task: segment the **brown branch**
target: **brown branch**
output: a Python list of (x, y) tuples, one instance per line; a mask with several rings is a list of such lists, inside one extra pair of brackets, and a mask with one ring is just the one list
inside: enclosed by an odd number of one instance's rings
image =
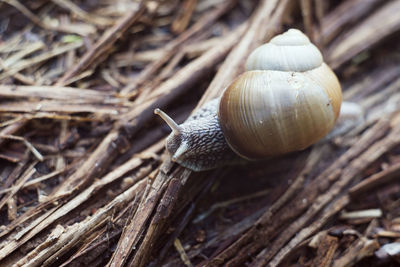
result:
[[(111, 172), (106, 175), (70, 200), (56, 209), (53, 209), (46, 212), (40, 217), (29, 225), (24, 227), (24, 231), (19, 232), (19, 237), (10, 239), (5, 246), (0, 249), (0, 260), (4, 258), (16, 249), (39, 233), (60, 218), (64, 216), (86, 201), (102, 188), (111, 183), (133, 169), (138, 167), (142, 164), (144, 160), (137, 157), (134, 157)], [(62, 195), (60, 196), (54, 196), (50, 197), (50, 200), (37, 207), (40, 211), (40, 208), (59, 199)], [(158, 151), (163, 144), (159, 143), (152, 147), (146, 149), (147, 153)], [(138, 181), (145, 177), (138, 177), (137, 180)]]
[[(0, 131), (0, 135), (13, 135), (19, 131), (20, 129), (24, 127), (27, 121), (27, 119), (23, 118), (22, 119), (14, 123), (9, 125)], [(6, 140), (7, 139), (2, 138), (0, 138), (0, 145), (1, 147)]]
[(375, 251), (379, 249), (379, 243), (375, 240), (371, 240), (364, 237), (360, 237), (357, 241), (353, 242), (351, 245), (341, 257), (333, 261), (331, 266), (335, 267), (348, 266), (354, 265), (363, 259), (367, 257), (369, 257), (373, 256)]
[(118, 103), (122, 101), (115, 97), (113, 93), (110, 93), (87, 89), (68, 87), (46, 86), (26, 86), (4, 85), (0, 85), (0, 97), (21, 98), (39, 98), (61, 100), (84, 100), (88, 102), (95, 102), (102, 103), (106, 102), (113, 103)]
[(173, 21), (171, 27), (173, 32), (176, 33), (180, 33), (184, 31), (188, 24), (196, 6), (197, 2), (197, 0), (186, 0), (183, 4), (181, 9), (178, 12), (177, 18)]
[(332, 11), (324, 16), (322, 20), (321, 31), (322, 38), (325, 44), (329, 43), (347, 24), (353, 23), (358, 21), (375, 7), (379, 2), (383, 2), (383, 0), (347, 0), (349, 1), (344, 1), (337, 7)]
[[(337, 68), (341, 65), (361, 52), (371, 47), (386, 37), (400, 29), (400, 16), (393, 16), (393, 14), (400, 12), (400, 1), (390, 1), (346, 34), (343, 39), (332, 43), (327, 51), (326, 60), (333, 69)], [(375, 26), (380, 24), (379, 31), (376, 31)]]
[(232, 7), (235, 1), (236, 0), (230, 0), (226, 1), (217, 8), (212, 12), (205, 15), (190, 28), (184, 32), (178, 37), (165, 46), (163, 53), (159, 60), (154, 61), (145, 68), (133, 82), (129, 84), (125, 87), (120, 92), (122, 96), (127, 96), (145, 82), (149, 80), (154, 73), (155, 73), (178, 51), (180, 47), (184, 46), (187, 42), (191, 38), (196, 34), (207, 28)]
[(302, 0), (300, 1), (301, 7), (301, 11), (303, 19), (303, 22), (305, 30), (306, 35), (309, 36), (310, 39), (312, 40), (316, 39), (314, 38), (313, 19), (313, 10), (311, 4), (311, 0)]
[[(139, 195), (142, 194), (146, 181), (142, 180), (121, 194), (112, 201), (102, 208), (96, 211), (96, 213), (82, 222), (76, 223), (63, 230), (61, 235), (56, 238), (51, 238), (51, 234), (48, 238), (52, 241), (52, 245), (44, 248), (39, 247), (33, 250), (25, 257), (18, 262), (16, 266), (28, 265), (29, 266), (49, 266), (67, 251), (77, 244), (81, 242), (84, 236), (89, 234), (98, 227), (105, 224), (107, 221), (109, 216), (117, 209), (122, 207)], [(55, 229), (60, 226), (58, 225)]]
[(349, 190), (349, 193), (352, 198), (355, 198), (361, 194), (362, 194), (371, 190), (371, 189), (375, 189), (383, 184), (387, 183), (393, 180), (398, 178), (400, 174), (400, 163), (397, 163), (384, 170), (373, 175), (365, 179), (361, 182), (354, 186)]
[(147, 0), (142, 0), (139, 5), (137, 9), (129, 12), (111, 28), (105, 32), (92, 48), (84, 54), (81, 60), (69, 70), (65, 74), (64, 76), (57, 81), (56, 85), (61, 86), (67, 85), (69, 80), (71, 80), (89, 67), (93, 68), (100, 63), (99, 60), (104, 54), (108, 50), (112, 47), (115, 42), (130, 28), (130, 26), (140, 18), (146, 9), (144, 4)]

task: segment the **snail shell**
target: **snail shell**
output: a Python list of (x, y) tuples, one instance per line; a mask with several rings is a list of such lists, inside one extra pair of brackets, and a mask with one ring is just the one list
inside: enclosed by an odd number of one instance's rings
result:
[(332, 129), (339, 114), (342, 100), (341, 89), (338, 79), (331, 69), (323, 62), (321, 53), (300, 30), (291, 29), (287, 32), (274, 38), (268, 43), (259, 47), (250, 55), (246, 64), (247, 71), (236, 79), (224, 92), (220, 101), (218, 115), (221, 128), (228, 144), (239, 155), (248, 159), (256, 159), (279, 155), (304, 149), (316, 142), (323, 137)]

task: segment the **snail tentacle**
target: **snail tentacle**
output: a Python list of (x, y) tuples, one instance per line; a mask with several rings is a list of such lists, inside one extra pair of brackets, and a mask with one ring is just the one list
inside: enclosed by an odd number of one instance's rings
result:
[(174, 135), (179, 135), (181, 132), (181, 127), (169, 116), (164, 112), (160, 109), (158, 108), (154, 110), (154, 113), (160, 116), (167, 124), (171, 129), (172, 130)]

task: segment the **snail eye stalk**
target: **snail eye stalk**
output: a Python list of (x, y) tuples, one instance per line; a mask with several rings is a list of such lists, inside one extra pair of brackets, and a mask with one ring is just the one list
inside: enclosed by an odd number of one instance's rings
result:
[(164, 112), (158, 108), (154, 110), (154, 113), (160, 116), (167, 124), (171, 129), (174, 134), (174, 135), (178, 135), (181, 133), (181, 129), (177, 123), (169, 116)]

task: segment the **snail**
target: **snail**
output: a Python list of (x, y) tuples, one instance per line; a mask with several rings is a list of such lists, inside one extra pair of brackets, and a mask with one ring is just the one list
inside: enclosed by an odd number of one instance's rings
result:
[(209, 170), (236, 160), (237, 156), (249, 160), (264, 159), (304, 149), (315, 143), (332, 130), (339, 115), (342, 101), (341, 87), (335, 74), (324, 62), (320, 52), (300, 30), (291, 29), (286, 32), (273, 38), (267, 43), (255, 49), (248, 58), (246, 64), (246, 71), (235, 79), (224, 91), (220, 98), (211, 100), (199, 109), (182, 124), (178, 125), (169, 116), (159, 109), (153, 111), (167, 123), (172, 130), (166, 141), (166, 148), (173, 161), (194, 171)]

